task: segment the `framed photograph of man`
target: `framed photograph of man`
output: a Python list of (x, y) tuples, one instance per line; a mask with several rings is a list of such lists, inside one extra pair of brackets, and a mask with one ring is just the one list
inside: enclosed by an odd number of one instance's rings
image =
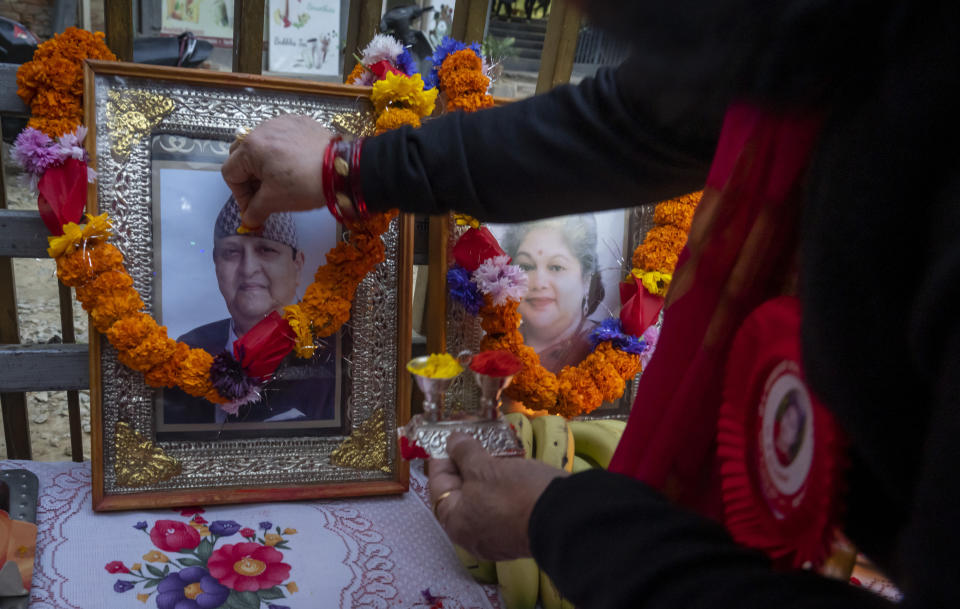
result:
[[(229, 142), (157, 134), (152, 140), (154, 259), (158, 261), (154, 282), (155, 316), (173, 338), (214, 355), (231, 350), (234, 342), (270, 312), (299, 302), (317, 267), (325, 262), (325, 255), (338, 241), (339, 227), (327, 209), (272, 215), (258, 236), (238, 234), (240, 210), (220, 175), (220, 167), (228, 154)], [(272, 435), (332, 434), (342, 431), (344, 406), (340, 379), (342, 355), (340, 332), (322, 339), (312, 359), (304, 361), (291, 354), (285, 359), (258, 401), (246, 404), (235, 414), (229, 414), (202, 398), (191, 397), (177, 388), (156, 392), (157, 439), (184, 439), (257, 437), (268, 431)]]
[[(525, 343), (536, 351), (543, 366), (555, 374), (565, 366), (578, 364), (594, 350), (589, 335), (605, 319), (620, 314), (619, 285), (630, 271), (632, 253), (652, 225), (653, 205), (643, 205), (630, 209), (572, 215), (514, 224), (491, 224), (487, 226), (507, 255), (527, 273), (529, 282), (527, 294), (518, 309), (522, 320), (520, 329)], [(448, 302), (447, 344), (451, 352), (476, 348), (482, 335), (478, 322), (467, 319), (459, 304)], [(587, 416), (593, 418), (626, 418), (635, 397), (636, 380), (628, 382), (622, 399), (604, 404)], [(472, 386), (453, 387), (448, 397), (455, 408), (471, 409), (474, 399)], [(452, 226), (452, 238), (457, 239), (459, 228)], [(504, 408), (510, 409), (509, 399)]]
[[(299, 302), (329, 250), (349, 237), (324, 208), (312, 212), (273, 214), (257, 233), (240, 232), (240, 211), (219, 172), (239, 128), (251, 128), (273, 116), (290, 113), (308, 115), (335, 130), (348, 135), (366, 134), (372, 120), (368, 88), (108, 62), (89, 62), (86, 77), (86, 123), (90, 129), (88, 144), (98, 175), (88, 206), (91, 212), (107, 213), (113, 229), (110, 241), (123, 255), (124, 267), (145, 305), (143, 311), (166, 328), (167, 336), (213, 358), (236, 351), (235, 346), (261, 320)], [(143, 374), (122, 365), (117, 351), (102, 335), (91, 335), (91, 372), (93, 505), (98, 510), (399, 493), (407, 489), (408, 471), (396, 448), (396, 429), (409, 419), (410, 379), (403, 366), (409, 358), (413, 220), (401, 215), (383, 235), (386, 259), (362, 280), (352, 302), (350, 320), (333, 335), (315, 338), (312, 357), (285, 356), (258, 394), (227, 410), (173, 386), (149, 387)]]

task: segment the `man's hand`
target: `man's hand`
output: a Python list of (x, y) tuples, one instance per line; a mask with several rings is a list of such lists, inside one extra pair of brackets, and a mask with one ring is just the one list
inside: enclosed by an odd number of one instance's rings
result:
[(264, 122), (251, 132), (231, 145), (230, 155), (221, 170), (224, 179), (237, 201), (243, 216), (243, 225), (252, 228), (261, 226), (271, 213), (283, 211), (305, 211), (325, 205), (321, 180), (323, 154), (333, 134), (314, 120), (306, 116), (286, 115)]
[(489, 455), (478, 441), (464, 434), (454, 433), (447, 440), (447, 452), (451, 459), (432, 459), (429, 464), (429, 483), (431, 497), (440, 523), (453, 541), (478, 557), (491, 560), (506, 560), (530, 555), (528, 525), (535, 503), (550, 482), (566, 473), (534, 460), (515, 458), (495, 458)]

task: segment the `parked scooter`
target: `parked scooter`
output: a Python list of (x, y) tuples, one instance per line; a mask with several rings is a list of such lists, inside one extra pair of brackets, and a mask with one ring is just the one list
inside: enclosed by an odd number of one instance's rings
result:
[(403, 45), (409, 49), (421, 73), (426, 73), (432, 65), (426, 60), (432, 56), (434, 49), (426, 35), (420, 30), (412, 27), (413, 21), (420, 18), (424, 14), (433, 10), (432, 6), (421, 7), (413, 5), (392, 8), (384, 14), (380, 23), (380, 33), (388, 34), (400, 40)]
[(4, 17), (0, 17), (0, 63), (22, 64), (30, 60), (39, 42), (38, 38), (27, 28), (22, 24)]

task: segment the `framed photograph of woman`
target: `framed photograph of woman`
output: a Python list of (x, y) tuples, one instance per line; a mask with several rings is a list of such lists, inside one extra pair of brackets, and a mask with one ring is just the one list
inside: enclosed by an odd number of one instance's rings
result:
[[(593, 349), (589, 335), (604, 319), (619, 315), (620, 307), (619, 285), (629, 272), (631, 254), (652, 225), (653, 204), (629, 209), (564, 216), (523, 223), (486, 225), (512, 261), (526, 272), (529, 280), (528, 290), (518, 309), (522, 320), (520, 328), (525, 343), (536, 351), (543, 367), (556, 374), (565, 366), (577, 366)], [(476, 348), (482, 335), (478, 323), (467, 318), (457, 304), (448, 302), (447, 344), (451, 351)], [(588, 416), (605, 418), (626, 417), (635, 396), (635, 382), (628, 382), (623, 398), (615, 402), (604, 404)], [(453, 409), (473, 407), (472, 389), (468, 386), (455, 386), (447, 396)], [(505, 408), (511, 407), (508, 399)]]
[[(237, 131), (281, 114), (304, 114), (341, 133), (360, 135), (372, 125), (368, 88), (108, 62), (87, 63), (85, 100), (90, 150), (98, 175), (89, 207), (92, 213), (107, 213), (113, 228), (109, 243), (122, 253), (124, 268), (145, 306), (141, 310), (167, 329), (165, 335), (213, 362), (225, 352), (239, 362), (243, 356), (236, 348), (260, 321), (299, 301), (329, 249), (350, 238), (327, 211), (273, 215), (254, 235), (240, 232), (240, 212), (219, 173)], [(410, 379), (403, 366), (410, 354), (410, 296), (412, 292), (412, 217), (400, 216), (382, 234), (386, 259), (362, 279), (353, 298), (349, 321), (329, 336), (314, 337), (312, 355), (287, 354), (258, 390), (226, 409), (184, 392), (176, 384), (148, 385), (145, 375), (124, 365), (116, 348), (100, 334), (91, 335), (91, 385), (93, 504), (98, 510), (399, 493), (407, 489), (408, 469), (396, 451), (396, 429), (409, 418)]]

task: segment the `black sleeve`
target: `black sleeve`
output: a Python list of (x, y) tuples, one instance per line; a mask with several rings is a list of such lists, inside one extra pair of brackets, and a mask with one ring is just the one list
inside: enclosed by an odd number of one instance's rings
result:
[(434, 214), (458, 210), (488, 221), (516, 221), (595, 210), (630, 207), (702, 189), (718, 135), (722, 109), (687, 105), (693, 112), (677, 114), (676, 109), (644, 88), (637, 72), (623, 68), (603, 70), (576, 86), (562, 86), (547, 94), (471, 114), (459, 112), (429, 120), (419, 129), (402, 128), (365, 141), (361, 165), (363, 191), (369, 207), (380, 210), (396, 207), (408, 212)]
[(532, 555), (553, 580), (562, 594), (582, 609), (602, 608), (661, 609), (801, 609), (890, 609), (895, 605), (860, 588), (805, 572), (775, 573), (762, 554), (736, 546), (721, 525), (677, 508), (650, 487), (631, 478), (597, 469), (553, 481), (535, 505), (529, 526)]

